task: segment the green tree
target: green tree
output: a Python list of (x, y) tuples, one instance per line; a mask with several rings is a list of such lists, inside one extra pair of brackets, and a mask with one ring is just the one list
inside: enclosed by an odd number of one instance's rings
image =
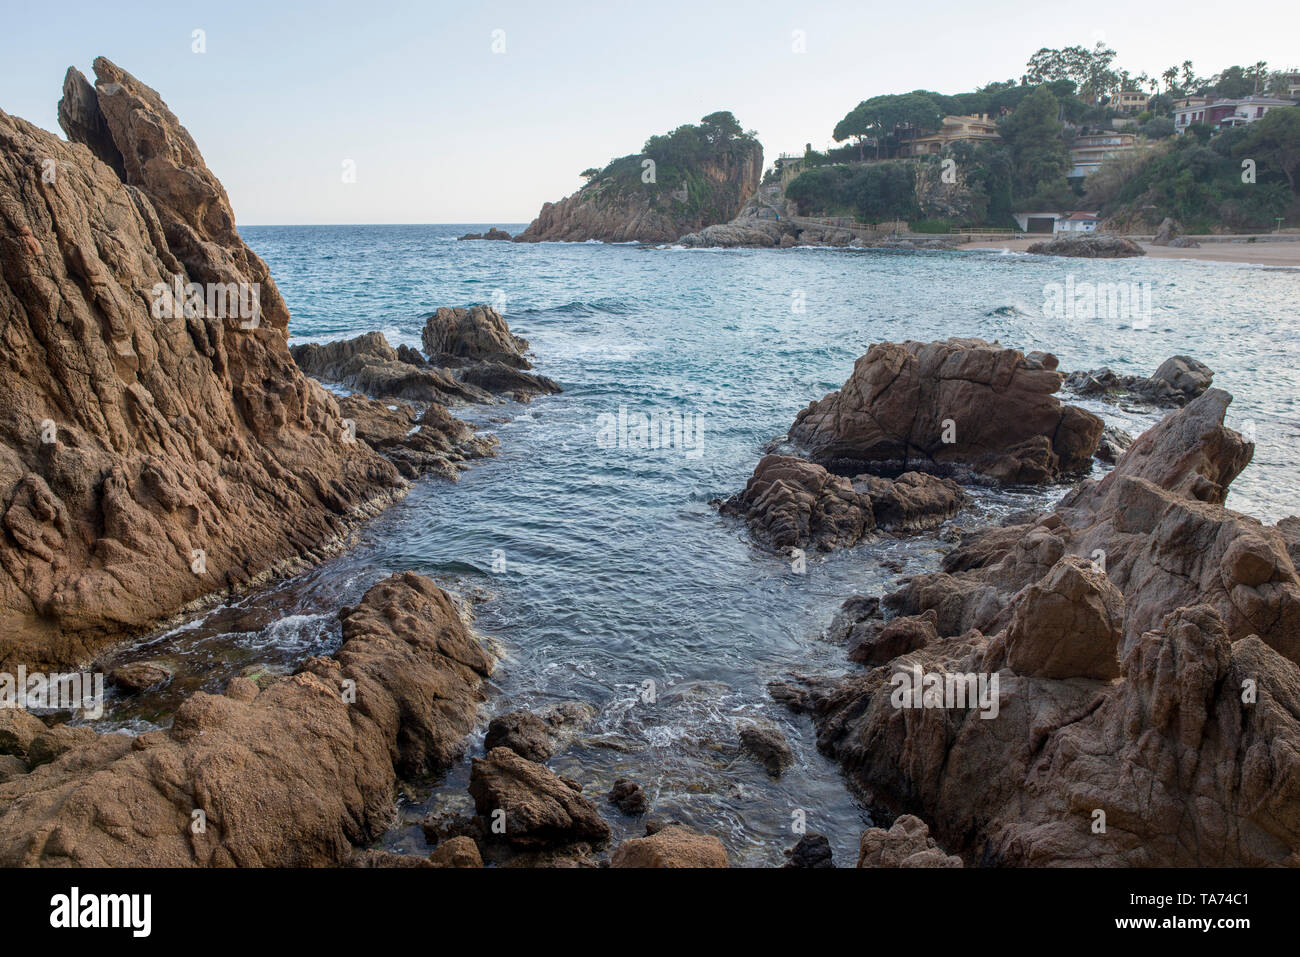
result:
[(1254, 159), (1260, 173), (1279, 172), (1285, 177), (1288, 187), (1292, 193), (1296, 193), (1296, 177), (1300, 169), (1300, 106), (1270, 110), (1266, 115), (1248, 126), (1246, 133), (1231, 151), (1235, 160)]
[(1058, 104), (1055, 96), (1044, 86), (1040, 86), (1027, 96), (1012, 114), (1000, 123), (999, 130), (1010, 151), (1014, 181), (1014, 195), (1018, 201), (1035, 201), (1046, 205), (1068, 201), (1068, 187), (1065, 177), (1069, 162), (1063, 139), (1063, 125), (1058, 117)]

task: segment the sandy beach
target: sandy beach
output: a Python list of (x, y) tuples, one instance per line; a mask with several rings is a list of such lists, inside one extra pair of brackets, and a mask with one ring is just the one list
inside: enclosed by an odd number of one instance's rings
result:
[[(1153, 245), (1147, 242), (1138, 242), (1150, 258), (1210, 261), (1300, 268), (1300, 238), (1294, 241), (1246, 242), (1207, 242), (1196, 248), (1173, 248)], [(1028, 247), (1043, 238), (1037, 237), (976, 242), (961, 246), (962, 249), (1004, 249), (1020, 252), (1027, 251)]]

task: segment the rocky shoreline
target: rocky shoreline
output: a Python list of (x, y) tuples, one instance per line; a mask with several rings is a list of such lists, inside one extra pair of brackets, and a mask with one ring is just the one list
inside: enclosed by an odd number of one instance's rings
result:
[[(1223, 507), (1229, 484), (1250, 462), (1254, 446), (1222, 423), (1231, 397), (1198, 374), (1194, 383), (1175, 374), (1205, 368), (1182, 356), (1162, 366), (1149, 397), (1168, 401), (1170, 381), (1184, 381), (1183, 406), (1136, 439), (1101, 480), (1084, 479), (1051, 511), (963, 535), (937, 572), (910, 576), (889, 594), (850, 597), (830, 632), (864, 670), (840, 679), (797, 674), (769, 686), (773, 698), (813, 721), (820, 750), (836, 759), (869, 805), (900, 816), (889, 833), (905, 850), (887, 854), (881, 833), (862, 837), (863, 859), (909, 866), (1272, 866), (1300, 864), (1300, 767), (1293, 758), (1300, 743), (1300, 519), (1269, 526)], [(1026, 356), (972, 339), (902, 346), (902, 365), (881, 378), (881, 345), (860, 360), (844, 389), (829, 396), (824, 428), (809, 431), (802, 413), (789, 437), (813, 438), (812, 454), (858, 467), (895, 458), (876, 454), (880, 447), (924, 451), (923, 436), (939, 429), (941, 417), (971, 406), (984, 418), (1033, 421), (1025, 392), (1007, 387), (1020, 375), (1035, 375), (1054, 392), (1063, 379), (1052, 357)], [(848, 513), (871, 515), (876, 497), (859, 475), (851, 484), (813, 463), (767, 457), (739, 502), (759, 544), (829, 548), (852, 544), (862, 536), (839, 534)], [(908, 378), (921, 356), (936, 350), (947, 358), (929, 373), (940, 384), (946, 370), (1004, 360), (1012, 370), (973, 407), (955, 397), (935, 405)], [(995, 480), (1051, 480), (984, 466), (991, 452), (959, 431), (944, 457)], [(1089, 456), (1098, 450), (1100, 421), (1072, 448)], [(1039, 448), (1060, 432), (1041, 425)]]
[[(768, 686), (772, 699), (811, 721), (819, 744), (884, 825), (859, 836), (858, 867), (1300, 865), (1300, 518), (1268, 526), (1224, 507), (1229, 485), (1251, 461), (1254, 446), (1222, 423), (1231, 399), (1201, 362), (1175, 355), (1149, 378), (1059, 371), (1056, 357), (972, 339), (874, 344), (841, 388), (804, 408), (743, 489), (717, 505), (724, 520), (743, 522), (755, 546), (795, 557), (944, 528), (941, 569), (900, 579), (889, 593), (848, 596), (829, 631), (853, 667), (847, 675), (793, 674)], [(260, 583), (342, 547), (350, 530), (430, 474), (450, 480), (498, 446), (449, 410), (556, 394), (561, 385), (534, 371), (527, 345), (492, 307), (439, 308), (425, 317), (420, 351), (372, 332), (341, 342), (288, 346), (289, 312), (264, 263), (239, 238), (226, 194), (158, 93), (101, 57), (95, 86), (69, 69), (59, 113), (68, 143), (0, 111), (0, 263), (10, 346), (0, 358), (15, 395), (0, 417), (4, 537), (0, 544), (0, 669), (76, 665), (160, 620)], [(447, 773), (476, 741), (496, 659), (454, 596), (409, 570), (382, 579), (335, 616), (343, 640), (333, 654), (306, 657), (291, 675), (231, 678), (220, 694), (192, 693), (167, 727), (133, 736), (0, 707), (0, 866), (728, 867), (723, 841), (658, 813), (641, 782), (622, 776), (602, 795), (552, 768), (592, 716), (581, 704), (495, 715), (468, 770), (473, 813), (429, 815), (422, 823), (428, 854), (398, 854), (373, 847), (392, 824), (400, 789)], [(977, 486), (1067, 486), (1057, 506), (989, 528), (955, 529)], [(1099, 416), (1057, 398), (1060, 389), (1173, 409), (1136, 439), (1107, 429)], [(754, 722), (737, 729), (737, 750), (773, 779), (796, 772), (794, 753), (777, 728)], [(698, 232), (699, 244), (792, 246), (794, 234), (756, 215)], [(578, 227), (620, 232), (579, 203), (542, 215), (524, 240)], [(253, 316), (190, 303), (189, 286), (257, 288)], [(809, 831), (788, 848), (786, 867), (834, 866), (827, 838)], [(124, 694), (171, 681), (167, 668), (139, 661), (113, 675)], [(615, 814), (645, 830), (612, 848)], [(1100, 479), (1087, 478), (1095, 457), (1115, 463)], [(833, 246), (857, 243), (834, 232), (808, 239)], [(727, 176), (756, 178), (747, 160)]]

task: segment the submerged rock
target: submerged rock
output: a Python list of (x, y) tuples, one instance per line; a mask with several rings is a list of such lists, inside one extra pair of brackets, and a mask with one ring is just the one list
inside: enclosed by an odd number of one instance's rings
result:
[(155, 662), (142, 661), (130, 663), (114, 669), (108, 676), (109, 683), (129, 693), (135, 694), (159, 687), (170, 681), (172, 677), (172, 671), (165, 666)]
[(624, 778), (618, 778), (608, 794), (608, 799), (625, 814), (632, 816), (637, 816), (647, 813), (649, 808), (648, 800), (642, 787), (638, 784)]
[(754, 756), (763, 766), (770, 776), (779, 777), (794, 761), (792, 750), (779, 730), (771, 726), (748, 725), (740, 729), (740, 740), (742, 749)]

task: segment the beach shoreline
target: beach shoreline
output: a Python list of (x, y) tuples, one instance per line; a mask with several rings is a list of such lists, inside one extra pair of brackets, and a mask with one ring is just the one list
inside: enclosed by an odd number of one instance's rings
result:
[[(1236, 241), (1207, 243), (1199, 247), (1181, 248), (1154, 245), (1148, 242), (1137, 242), (1150, 258), (1231, 263), (1236, 264), (1300, 268), (1300, 241), (1256, 242)], [(1044, 241), (1045, 237), (1036, 236), (1031, 238), (1007, 239), (967, 243), (957, 248), (969, 250), (1005, 250), (1013, 252), (1027, 252), (1030, 245)]]

